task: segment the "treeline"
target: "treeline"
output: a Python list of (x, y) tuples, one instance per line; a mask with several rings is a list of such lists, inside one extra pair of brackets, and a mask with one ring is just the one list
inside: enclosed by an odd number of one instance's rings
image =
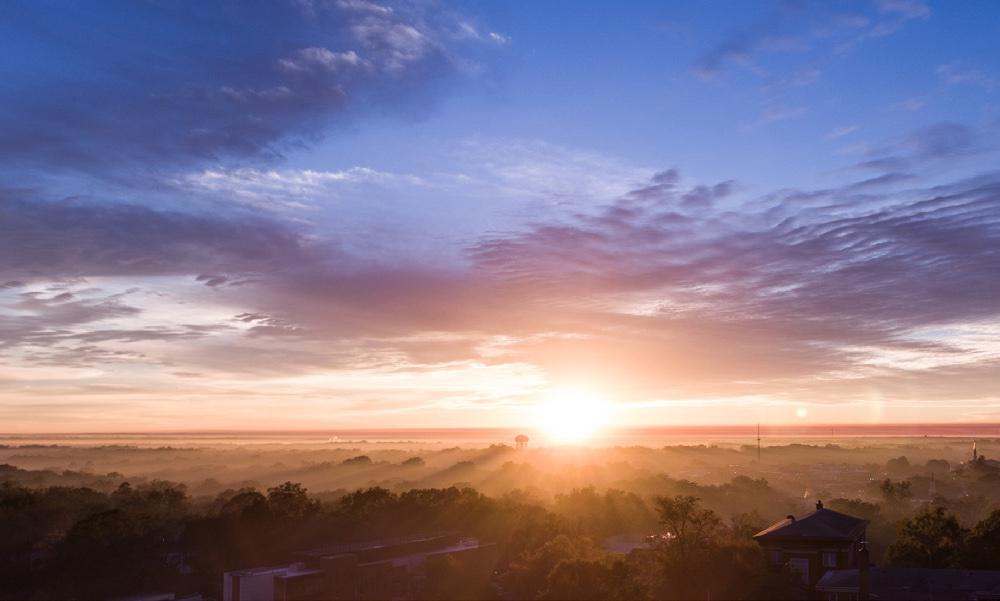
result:
[[(329, 502), (320, 502), (298, 484), (289, 482), (263, 491), (248, 489), (227, 491), (210, 500), (193, 500), (180, 485), (157, 481), (134, 487), (126, 483), (108, 494), (84, 487), (30, 488), (7, 482), (0, 489), (0, 577), (3, 599), (105, 598), (151, 591), (195, 592), (219, 598), (223, 571), (290, 561), (295, 551), (339, 543), (439, 532), (454, 532), (497, 543), (500, 553), (499, 573), (487, 591), (462, 588), (462, 575), (444, 559), (428, 563), (424, 569), (438, 572), (426, 581), (437, 588), (426, 591), (428, 598), (576, 598), (585, 599), (714, 597), (719, 598), (773, 598), (777, 591), (794, 591), (794, 579), (788, 574), (771, 572), (750, 536), (763, 522), (758, 514), (742, 514), (724, 519), (692, 496), (683, 495), (645, 499), (624, 491), (584, 489), (568, 492), (546, 506), (520, 490), (490, 498), (470, 488), (416, 489), (400, 493), (377, 487), (356, 491)], [(610, 535), (642, 536), (669, 531), (675, 534), (652, 547), (626, 555), (607, 551), (601, 542)]]
[[(770, 570), (751, 535), (790, 511), (791, 500), (764, 481), (740, 476), (720, 485), (703, 485), (656, 475), (641, 484), (650, 494), (614, 489), (579, 488), (543, 500), (522, 489), (491, 497), (469, 487), (423, 488), (397, 492), (375, 486), (340, 495), (310, 495), (302, 485), (290, 482), (262, 490), (250, 488), (228, 490), (213, 497), (191, 497), (183, 485), (162, 481), (122, 484), (107, 493), (84, 486), (31, 487), (7, 480), (0, 488), (0, 599), (104, 598), (162, 590), (221, 598), (221, 574), (228, 570), (290, 562), (296, 551), (349, 542), (451, 531), (498, 544), (500, 554), (497, 577), (486, 590), (471, 590), (454, 562), (442, 557), (425, 565), (428, 598), (469, 598), (582, 599), (793, 598), (799, 594), (795, 577), (786, 570)], [(880, 495), (875, 502), (858, 499), (830, 499), (827, 507), (871, 520), (868, 534), (881, 565), (1000, 569), (1000, 509), (977, 521), (964, 521), (954, 507), (962, 508), (963, 499), (914, 505), (903, 481), (889, 479), (873, 484)], [(655, 544), (624, 554), (609, 551), (608, 539), (641, 541), (656, 534)]]
[[(912, 465), (904, 455), (888, 460), (885, 473), (893, 476), (869, 482), (866, 499), (829, 499), (826, 504), (829, 508), (869, 520), (867, 532), (872, 559), (878, 564), (932, 567), (1000, 568), (1000, 553), (996, 562), (984, 561), (981, 542), (989, 529), (987, 525), (1000, 514), (1000, 469), (995, 462), (980, 456), (978, 460), (953, 467), (946, 461), (931, 459), (923, 466)], [(936, 525), (938, 534), (930, 536), (929, 542), (915, 543), (915, 533), (925, 532), (929, 524)], [(945, 554), (947, 560), (918, 560), (919, 553), (913, 550), (917, 546), (923, 546), (925, 555)]]

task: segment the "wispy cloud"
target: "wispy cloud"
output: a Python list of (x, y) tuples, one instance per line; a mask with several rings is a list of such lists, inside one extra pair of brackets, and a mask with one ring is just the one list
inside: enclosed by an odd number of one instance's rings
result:
[[(189, 373), (241, 373), (252, 379), (305, 378), (323, 390), (322, 374), (364, 374), (481, 365), (527, 370), (529, 381), (571, 379), (580, 373), (621, 383), (621, 395), (634, 399), (752, 394), (850, 397), (857, 381), (882, 382), (889, 371), (910, 370), (889, 360), (922, 362), (924, 368), (905, 377), (933, 378), (941, 391), (954, 378), (953, 391), (969, 398), (990, 393), (987, 388), (974, 389), (965, 375), (994, 358), (975, 345), (1000, 318), (996, 302), (1000, 277), (1000, 184), (995, 174), (921, 190), (906, 175), (883, 181), (862, 180), (827, 190), (786, 190), (748, 198), (733, 181), (691, 185), (670, 169), (608, 200), (603, 208), (577, 210), (539, 219), (514, 233), (486, 235), (469, 248), (469, 265), (459, 269), (413, 263), (389, 265), (334, 253), (277, 222), (235, 222), (158, 213), (133, 207), (77, 208), (55, 220), (65, 208), (8, 204), (6, 219), (20, 215), (26, 239), (12, 240), (22, 251), (3, 266), (5, 281), (73, 276), (132, 279), (141, 288), (149, 276), (186, 277), (191, 287), (184, 293), (196, 306), (210, 301), (219, 317), (193, 329), (184, 321), (160, 322), (155, 306), (80, 293), (77, 289), (25, 292), (22, 285), (9, 286), (7, 310), (36, 312), (33, 318), (11, 317), (4, 322), (9, 348), (32, 348), (37, 364), (98, 365), (121, 359)], [(913, 141), (915, 152), (933, 154), (950, 150), (932, 140)], [(140, 310), (146, 327), (128, 325)], [(219, 353), (219, 344), (238, 344), (240, 349)], [(910, 187), (897, 193), (890, 184), (906, 181)], [(969, 333), (955, 337), (947, 327)]]
[[(772, 75), (760, 63), (760, 57), (772, 54), (793, 53), (812, 59), (817, 55), (830, 55), (853, 48), (868, 38), (883, 37), (894, 33), (908, 21), (928, 18), (931, 14), (928, 5), (918, 0), (886, 0), (878, 2), (866, 12), (852, 12), (838, 5), (821, 6), (819, 10), (806, 11), (794, 3), (780, 3), (759, 11), (764, 14), (759, 19), (743, 28), (732, 31), (702, 53), (692, 66), (696, 74), (709, 79), (717, 77), (728, 67), (740, 66), (760, 75)], [(808, 68), (799, 73), (811, 73)]]
[(858, 130), (858, 126), (851, 125), (849, 126), (844, 126), (836, 128), (832, 130), (826, 135), (826, 139), (833, 140), (841, 138), (850, 134)]
[[(457, 71), (451, 56), (453, 40), (447, 33), (457, 18), (452, 13), (417, 4), (391, 8), (370, 2), (356, 1), (279, 3), (247, 7), (237, 13), (225, 10), (222, 4), (205, 3), (203, 16), (184, 23), (192, 42), (175, 47), (159, 38), (99, 75), (67, 85), (57, 77), (42, 78), (29, 92), (5, 91), (0, 154), (9, 165), (39, 165), (109, 172), (142, 164), (145, 169), (243, 157), (268, 158), (308, 143), (349, 111), (382, 110), (428, 99), (411, 91), (432, 89), (433, 82)], [(165, 18), (154, 5), (133, 5), (128, 18), (103, 21), (97, 35), (111, 39), (129, 34), (130, 23)], [(75, 50), (68, 44), (51, 49), (69, 59)], [(268, 35), (240, 35), (254, 28), (266, 28)], [(308, 32), (322, 30), (322, 44)], [(229, 39), (240, 39), (240, 44), (226, 45)]]
[(967, 68), (952, 64), (944, 64), (937, 67), (935, 71), (938, 76), (946, 83), (950, 85), (973, 85), (982, 87), (988, 89), (996, 88), (999, 82), (994, 78), (977, 69)]

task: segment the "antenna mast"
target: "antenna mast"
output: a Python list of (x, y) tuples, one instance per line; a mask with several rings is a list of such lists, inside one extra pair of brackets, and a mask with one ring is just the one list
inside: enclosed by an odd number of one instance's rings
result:
[(758, 421), (757, 428), (757, 462), (760, 463), (761, 455), (761, 444), (760, 429), (760, 425)]

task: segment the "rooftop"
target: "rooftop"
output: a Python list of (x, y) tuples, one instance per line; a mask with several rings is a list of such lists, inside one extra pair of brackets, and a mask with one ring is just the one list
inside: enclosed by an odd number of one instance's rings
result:
[[(472, 549), (477, 549), (486, 545), (481, 545), (477, 539), (465, 538), (453, 544), (443, 548), (420, 552), (420, 551), (408, 554), (403, 556), (391, 558), (392, 566), (405, 566), (412, 567), (423, 562), (426, 558), (437, 555), (444, 555)], [(377, 561), (369, 563), (379, 563)]]
[(842, 540), (854, 540), (865, 530), (869, 521), (824, 508), (821, 502), (817, 502), (817, 509), (811, 513), (798, 517), (790, 516), (785, 519), (775, 523), (753, 536), (757, 541), (777, 540), (798, 540), (809, 539)]
[[(888, 567), (890, 568), (870, 568), (870, 585), (871, 597), (884, 600), (913, 600), (918, 601), (936, 599), (971, 600), (1000, 599), (1000, 571)], [(817, 590), (824, 592), (856, 592), (859, 587), (859, 569), (836, 569), (827, 571), (816, 585)]]
[(226, 573), (246, 577), (268, 575), (291, 577), (317, 573), (320, 571), (306, 567), (303, 563), (292, 563), (294, 564), (279, 566), (270, 566), (233, 570)]
[(303, 557), (318, 557), (349, 553), (361, 553), (380, 550), (394, 550), (404, 546), (425, 544), (431, 546), (446, 546), (459, 538), (455, 535), (443, 534), (430, 534), (432, 535), (385, 538), (376, 540), (336, 544), (301, 551), (296, 554)]

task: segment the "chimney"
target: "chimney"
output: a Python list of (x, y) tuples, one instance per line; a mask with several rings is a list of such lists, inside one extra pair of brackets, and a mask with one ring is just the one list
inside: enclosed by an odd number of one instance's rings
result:
[(794, 523), (796, 520), (795, 516), (790, 514), (786, 516), (786, 520), (787, 519)]
[(816, 510), (820, 510), (823, 509), (823, 504), (821, 500), (817, 500), (816, 505), (815, 503)]
[(859, 563), (859, 582), (858, 597), (859, 601), (869, 601), (870, 597), (870, 556), (867, 544), (867, 541), (861, 541), (860, 544), (858, 561)]

